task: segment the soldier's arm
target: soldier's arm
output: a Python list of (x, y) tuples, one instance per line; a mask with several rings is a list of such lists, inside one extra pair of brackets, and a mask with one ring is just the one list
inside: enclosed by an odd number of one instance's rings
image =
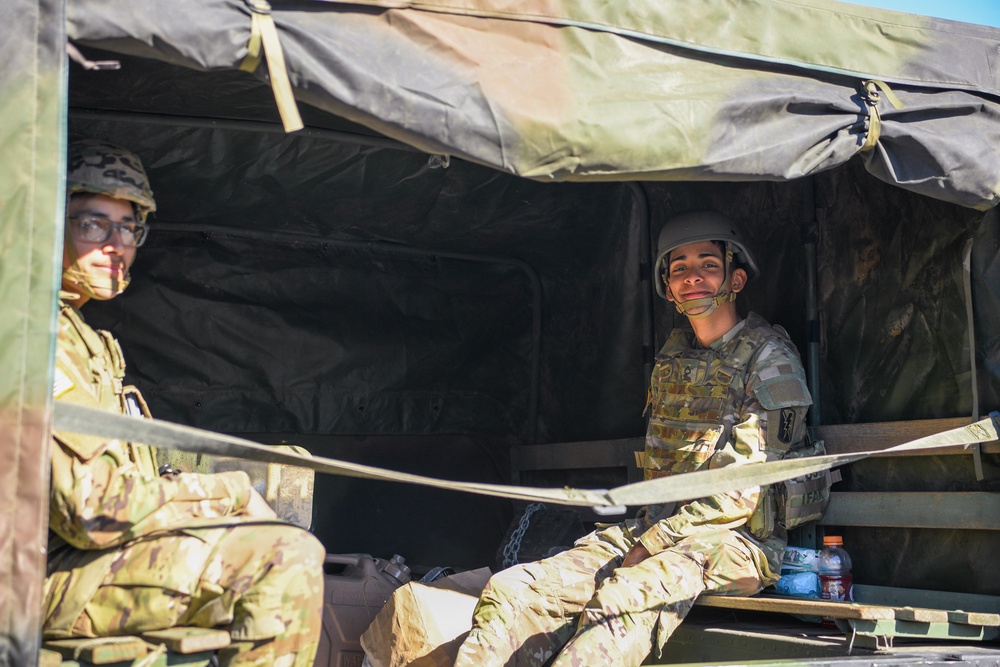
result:
[[(805, 383), (801, 364), (794, 350), (782, 346), (774, 347), (769, 345), (763, 349), (748, 380), (745, 402), (739, 423), (733, 428), (731, 441), (716, 451), (708, 462), (710, 468), (761, 462), (774, 458), (805, 435), (805, 416), (811, 401)], [(650, 553), (655, 554), (667, 549), (686, 537), (705, 531), (737, 528), (745, 524), (754, 512), (761, 498), (761, 487), (756, 486), (688, 502), (679, 506), (673, 515), (655, 524), (641, 536), (640, 541)]]
[(50, 510), (50, 528), (70, 544), (81, 549), (107, 548), (155, 531), (184, 527), (194, 519), (219, 517), (243, 511), (250, 499), (251, 487), (248, 475), (240, 471), (209, 475), (183, 474), (167, 477), (147, 477), (131, 461), (119, 459), (113, 450), (106, 449), (88, 459), (81, 457), (70, 444), (73, 435), (56, 433), (53, 441)]

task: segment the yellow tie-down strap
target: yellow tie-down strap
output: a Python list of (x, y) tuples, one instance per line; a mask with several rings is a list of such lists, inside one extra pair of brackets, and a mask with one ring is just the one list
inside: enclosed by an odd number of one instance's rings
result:
[(869, 113), (869, 128), (859, 152), (867, 152), (874, 149), (881, 134), (882, 121), (879, 109), (879, 103), (882, 94), (896, 110), (906, 107), (886, 83), (880, 80), (863, 80), (864, 93), (863, 93)]
[(251, 12), (251, 33), (247, 48), (247, 53), (240, 67), (243, 71), (254, 72), (260, 64), (262, 56), (266, 58), (271, 86), (285, 132), (292, 132), (302, 129), (304, 125), (298, 110), (287, 71), (283, 52), (269, 3), (265, 0), (245, 0)]
[(599, 514), (623, 514), (628, 507), (690, 500), (750, 487), (771, 484), (827, 469), (880, 453), (909, 451), (950, 446), (964, 446), (996, 440), (1000, 426), (1000, 413), (994, 411), (990, 417), (975, 423), (915, 440), (886, 449), (835, 455), (817, 456), (735, 466), (693, 472), (634, 483), (610, 489), (541, 488), (453, 481), (394, 471), (322, 457), (306, 457), (286, 451), (280, 451), (243, 439), (154, 419), (141, 419), (56, 400), (52, 425), (55, 430), (143, 443), (163, 448), (303, 467), (322, 473), (422, 485), (431, 487), (520, 500), (589, 507)]

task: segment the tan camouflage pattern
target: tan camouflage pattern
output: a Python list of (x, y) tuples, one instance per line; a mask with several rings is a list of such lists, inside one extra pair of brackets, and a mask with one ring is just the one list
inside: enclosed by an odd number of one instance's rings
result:
[[(675, 329), (656, 358), (647, 405), (650, 415), (646, 442), (644, 475), (647, 479), (702, 469), (776, 460), (806, 437), (805, 415), (811, 402), (799, 356), (786, 336), (771, 327), (758, 314), (750, 313), (746, 320), (706, 349), (696, 349), (690, 329)], [(651, 524), (640, 540), (654, 554), (701, 530), (734, 529), (759, 546), (764, 559), (760, 562), (762, 575), (769, 584), (776, 579), (784, 546), (784, 533), (776, 528), (775, 509), (771, 494), (757, 486), (686, 503), (667, 519)]]
[(749, 545), (736, 532), (725, 530), (700, 533), (628, 569), (618, 567), (643, 530), (641, 523), (633, 520), (592, 533), (578, 541), (574, 548), (539, 562), (517, 565), (493, 575), (476, 608), (472, 633), (459, 650), (456, 667), (488, 667), (515, 666), (542, 667), (558, 652), (554, 665), (639, 665), (651, 651), (654, 639), (660, 648), (688, 613), (694, 599), (702, 593), (748, 595), (758, 592), (763, 585)]
[[(460, 649), (456, 667), (542, 666), (555, 656), (553, 666), (640, 665), (652, 650), (661, 658), (667, 641), (701, 593), (750, 595), (777, 580), (786, 538), (776, 519), (772, 495), (756, 487), (687, 502), (674, 509), (651, 505), (634, 519), (596, 531), (578, 541), (570, 550), (539, 562), (517, 565), (492, 576), (475, 610), (472, 631)], [(706, 350), (695, 347), (691, 330), (674, 331), (657, 358), (647, 407), (651, 409), (646, 452), (650, 477), (780, 458), (789, 447), (805, 437), (805, 414), (811, 402), (797, 353), (787, 338), (754, 313)], [(653, 555), (633, 567), (619, 568), (624, 556), (639, 542)]]
[(82, 193), (98, 194), (130, 201), (135, 205), (140, 222), (144, 222), (148, 213), (156, 211), (156, 205), (146, 172), (139, 158), (129, 150), (103, 141), (88, 139), (74, 142), (69, 145), (67, 164), (67, 195)]
[[(77, 195), (103, 195), (131, 202), (138, 221), (144, 223), (149, 213), (157, 209), (141, 159), (129, 150), (100, 140), (86, 139), (73, 142), (68, 146), (66, 197)], [(69, 223), (64, 228), (64, 251), (69, 263), (62, 276), (64, 286), (68, 284), (75, 286), (76, 290), (90, 298), (102, 300), (110, 297), (96, 291), (91, 283), (94, 278), (79, 267), (76, 244)], [(124, 278), (113, 282), (117, 295), (123, 292), (131, 282), (130, 274), (127, 269)]]
[[(153, 447), (56, 431), (53, 436), (48, 573), (44, 593), (44, 637), (49, 638), (122, 635), (181, 625), (226, 628), (243, 651), (224, 656), (223, 665), (311, 665), (318, 643), (322, 614), (322, 565), (325, 554), (322, 544), (306, 531), (284, 523), (236, 516), (247, 504), (250, 492), (249, 477), (241, 470), (211, 475), (184, 473), (163, 478), (157, 475)], [(131, 388), (123, 388), (124, 363), (117, 342), (109, 333), (92, 330), (73, 307), (61, 300), (54, 395), (60, 399), (132, 414), (124, 398)]]

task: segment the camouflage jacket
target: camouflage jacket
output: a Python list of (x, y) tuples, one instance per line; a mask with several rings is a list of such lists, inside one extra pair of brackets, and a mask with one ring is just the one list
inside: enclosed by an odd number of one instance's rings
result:
[[(645, 475), (647, 479), (697, 470), (778, 459), (806, 436), (805, 416), (811, 401), (799, 355), (785, 334), (772, 327), (754, 312), (707, 349), (697, 347), (690, 328), (675, 329), (658, 355), (651, 379), (647, 409), (650, 413), (645, 452)], [(776, 578), (786, 537), (776, 522), (774, 504), (764, 488), (754, 487), (684, 503), (664, 519), (656, 514), (659, 508), (648, 508), (646, 530), (639, 539), (652, 554), (663, 551), (684, 538), (705, 530), (734, 529), (750, 544), (760, 547), (758, 566), (764, 579)]]
[[(196, 529), (217, 522), (217, 518), (244, 510), (251, 494), (248, 474), (238, 471), (208, 475), (186, 473), (163, 478), (157, 475), (155, 450), (148, 446), (59, 431), (53, 433), (50, 492), (48, 577), (45, 584), (46, 630), (69, 627), (105, 577), (117, 551), (134, 539), (163, 531)], [(123, 386), (124, 364), (118, 342), (107, 332), (94, 330), (85, 323), (80, 313), (66, 302), (61, 293), (54, 392), (55, 399), (134, 415), (144, 404), (136, 389)]]

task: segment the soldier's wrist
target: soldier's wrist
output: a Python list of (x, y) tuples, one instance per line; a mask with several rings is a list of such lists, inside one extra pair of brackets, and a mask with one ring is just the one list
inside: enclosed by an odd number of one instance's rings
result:
[(249, 476), (245, 471), (226, 471), (228, 472), (217, 473), (213, 475), (222, 483), (225, 489), (225, 497), (232, 502), (226, 514), (234, 514), (244, 511), (250, 501), (252, 488)]

